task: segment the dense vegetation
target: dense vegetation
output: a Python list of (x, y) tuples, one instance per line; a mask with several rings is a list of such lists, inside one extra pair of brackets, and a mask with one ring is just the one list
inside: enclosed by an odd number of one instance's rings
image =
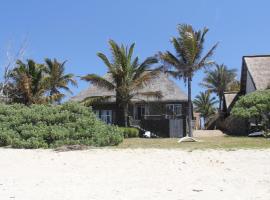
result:
[(257, 91), (246, 95), (240, 98), (236, 103), (232, 111), (232, 113), (234, 116), (250, 120), (252, 119), (256, 121), (256, 123), (262, 123), (263, 125), (264, 130), (269, 130), (270, 128), (270, 90), (267, 90), (263, 91)]
[(62, 105), (35, 105), (27, 106), (20, 104), (8, 105), (0, 104), (0, 146), (10, 146), (16, 148), (48, 148), (66, 145), (80, 144), (94, 146), (99, 146), (116, 145), (123, 141), (123, 134), (121, 130), (114, 126), (110, 126), (105, 124), (96, 118), (91, 109), (75, 103), (66, 103)]
[(59, 62), (55, 59), (53, 60), (49, 59), (45, 59), (45, 63), (40, 64), (35, 62), (34, 60), (29, 59), (25, 62), (21, 61), (22, 60), (17, 60), (16, 64), (10, 68), (5, 68), (4, 79), (0, 85), (0, 98), (5, 99), (10, 103), (22, 103), (26, 105), (36, 104), (55, 103), (55, 102), (60, 103), (61, 99), (66, 96), (65, 95), (64, 91), (72, 93), (69, 88), (69, 84), (76, 86), (77, 84), (74, 75), (65, 73), (65, 62)]

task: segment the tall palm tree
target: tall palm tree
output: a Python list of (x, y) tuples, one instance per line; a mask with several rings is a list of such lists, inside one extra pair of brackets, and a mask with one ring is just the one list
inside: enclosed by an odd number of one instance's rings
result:
[(46, 90), (43, 83), (43, 79), (44, 66), (36, 63), (32, 60), (27, 60), (26, 64), (24, 63), (20, 60), (17, 61), (17, 66), (11, 71), (9, 76), (11, 77), (13, 86), (12, 88), (13, 92), (12, 93), (12, 97), (15, 101), (29, 105), (35, 103), (42, 103), (46, 102), (46, 99), (44, 98), (44, 94)]
[(219, 100), (219, 111), (221, 111), (223, 98), (223, 95), (226, 90), (228, 90), (231, 84), (236, 81), (237, 74), (236, 73), (236, 69), (228, 69), (228, 67), (226, 65), (222, 64), (221, 65), (215, 64), (215, 69), (206, 71), (206, 75), (201, 84), (202, 85), (207, 88), (208, 91), (214, 93), (218, 96)]
[(59, 98), (55, 99), (56, 101), (60, 102), (60, 100), (66, 95), (60, 91), (65, 91), (71, 94), (72, 94), (72, 92), (69, 87), (69, 83), (70, 84), (77, 87), (77, 83), (73, 74), (70, 73), (66, 74), (65, 71), (65, 65), (66, 61), (62, 62), (58, 62), (56, 59), (52, 60), (46, 57), (45, 62), (45, 69), (44, 69), (46, 73), (44, 79), (44, 81), (46, 85), (50, 97), (57, 95), (58, 97)]
[[(216, 43), (204, 56), (203, 53), (205, 37), (209, 29), (205, 28), (197, 31), (193, 29), (194, 28), (190, 25), (183, 24), (178, 26), (179, 37), (173, 37), (171, 41), (175, 50), (176, 54), (175, 55), (169, 51), (159, 54), (161, 61), (163, 61), (165, 66), (170, 68), (166, 71), (174, 77), (179, 79), (182, 78), (188, 83), (188, 118), (189, 136), (193, 137), (191, 124), (192, 114), (191, 88), (192, 78), (197, 71), (204, 67), (209, 66), (213, 64), (213, 62), (209, 60), (217, 46)], [(170, 70), (171, 66), (174, 69)]]
[[(150, 81), (157, 76), (160, 70), (159, 69), (151, 70), (150, 69), (152, 65), (159, 61), (154, 57), (150, 57), (141, 63), (139, 63), (138, 57), (133, 58), (133, 53), (135, 44), (133, 43), (130, 47), (122, 45), (120, 47), (114, 40), (109, 40), (110, 49), (112, 56), (111, 62), (104, 53), (97, 53), (98, 57), (102, 60), (107, 67), (111, 77), (111, 80), (106, 79), (95, 74), (89, 74), (81, 78), (91, 83), (107, 89), (115, 91), (116, 105), (118, 106), (117, 111), (117, 124), (123, 126), (128, 126), (128, 106), (132, 98), (136, 95), (154, 96), (158, 98), (161, 96), (160, 91), (148, 92), (139, 92), (140, 87), (141, 88)], [(98, 100), (95, 98), (88, 98), (87, 101), (90, 100), (90, 102), (95, 102)], [(99, 100), (104, 100), (113, 96), (105, 96), (98, 99)]]
[(195, 110), (200, 113), (200, 114), (203, 119), (204, 123), (205, 123), (207, 119), (210, 115), (214, 114), (215, 110), (214, 106), (217, 102), (215, 98), (216, 97), (211, 97), (210, 93), (206, 91), (207, 92), (201, 92), (197, 95), (196, 96), (194, 100), (193, 99), (193, 103), (195, 106)]

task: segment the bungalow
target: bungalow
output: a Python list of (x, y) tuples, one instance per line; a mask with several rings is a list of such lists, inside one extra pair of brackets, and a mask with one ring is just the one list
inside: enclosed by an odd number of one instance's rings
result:
[(230, 115), (231, 110), (236, 102), (240, 96), (253, 92), (257, 90), (263, 90), (267, 89), (270, 85), (270, 55), (256, 55), (252, 56), (243, 56), (242, 61), (241, 77), (240, 84), (240, 92), (225, 92), (224, 95), (223, 111), (224, 111), (226, 119), (225, 120), (225, 126), (227, 131), (232, 133), (241, 131), (241, 134), (246, 134), (248, 131), (248, 123), (242, 120), (238, 119), (233, 119)]
[[(129, 122), (131, 126), (138, 126), (142, 129), (151, 131), (161, 137), (182, 137), (186, 135), (186, 127), (187, 109), (188, 105), (187, 96), (176, 84), (176, 83), (169, 78), (167, 74), (161, 73), (138, 92), (148, 92), (161, 91), (162, 97), (160, 98), (148, 97), (137, 95), (134, 96), (129, 107), (128, 116), (129, 114)], [(101, 103), (92, 104), (92, 109), (100, 119), (107, 123), (112, 124), (116, 124), (116, 105), (115, 98), (112, 97), (105, 100)], [(115, 91), (111, 91), (92, 84), (89, 88), (81, 92), (76, 96), (72, 97), (71, 100), (80, 102), (90, 97), (115, 96)], [(108, 72), (104, 77), (105, 79), (110, 80), (110, 75)]]
[(257, 55), (255, 56), (244, 56), (242, 60), (241, 84), (241, 88), (240, 93), (243, 95), (253, 92), (257, 90), (263, 90), (267, 89), (268, 86), (269, 88), (270, 80), (270, 55)]

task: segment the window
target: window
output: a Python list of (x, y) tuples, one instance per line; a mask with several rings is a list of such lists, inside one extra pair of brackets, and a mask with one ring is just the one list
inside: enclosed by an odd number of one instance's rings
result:
[(108, 124), (112, 124), (112, 110), (94, 110), (94, 112), (98, 118), (99, 118), (103, 121)]
[(167, 104), (166, 107), (166, 114), (169, 115), (182, 115), (182, 105), (180, 104)]

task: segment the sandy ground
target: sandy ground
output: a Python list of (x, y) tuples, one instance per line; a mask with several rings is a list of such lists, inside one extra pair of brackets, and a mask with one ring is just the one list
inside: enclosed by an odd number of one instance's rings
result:
[(104, 149), (97, 149), (82, 151), (63, 152), (59, 153), (49, 150), (26, 150), (0, 149), (0, 200), (7, 200), (13, 199), (22, 200), (108, 200), (138, 200), (143, 199), (154, 200), (213, 200), (246, 200), (261, 199), (266, 200), (270, 199), (270, 150), (209, 151), (196, 151), (190, 152), (178, 150), (128, 149), (124, 150)]
[(224, 136), (223, 132), (219, 130), (195, 130), (193, 133), (194, 137), (202, 138), (203, 137), (213, 137), (220, 136), (218, 137), (223, 136)]

